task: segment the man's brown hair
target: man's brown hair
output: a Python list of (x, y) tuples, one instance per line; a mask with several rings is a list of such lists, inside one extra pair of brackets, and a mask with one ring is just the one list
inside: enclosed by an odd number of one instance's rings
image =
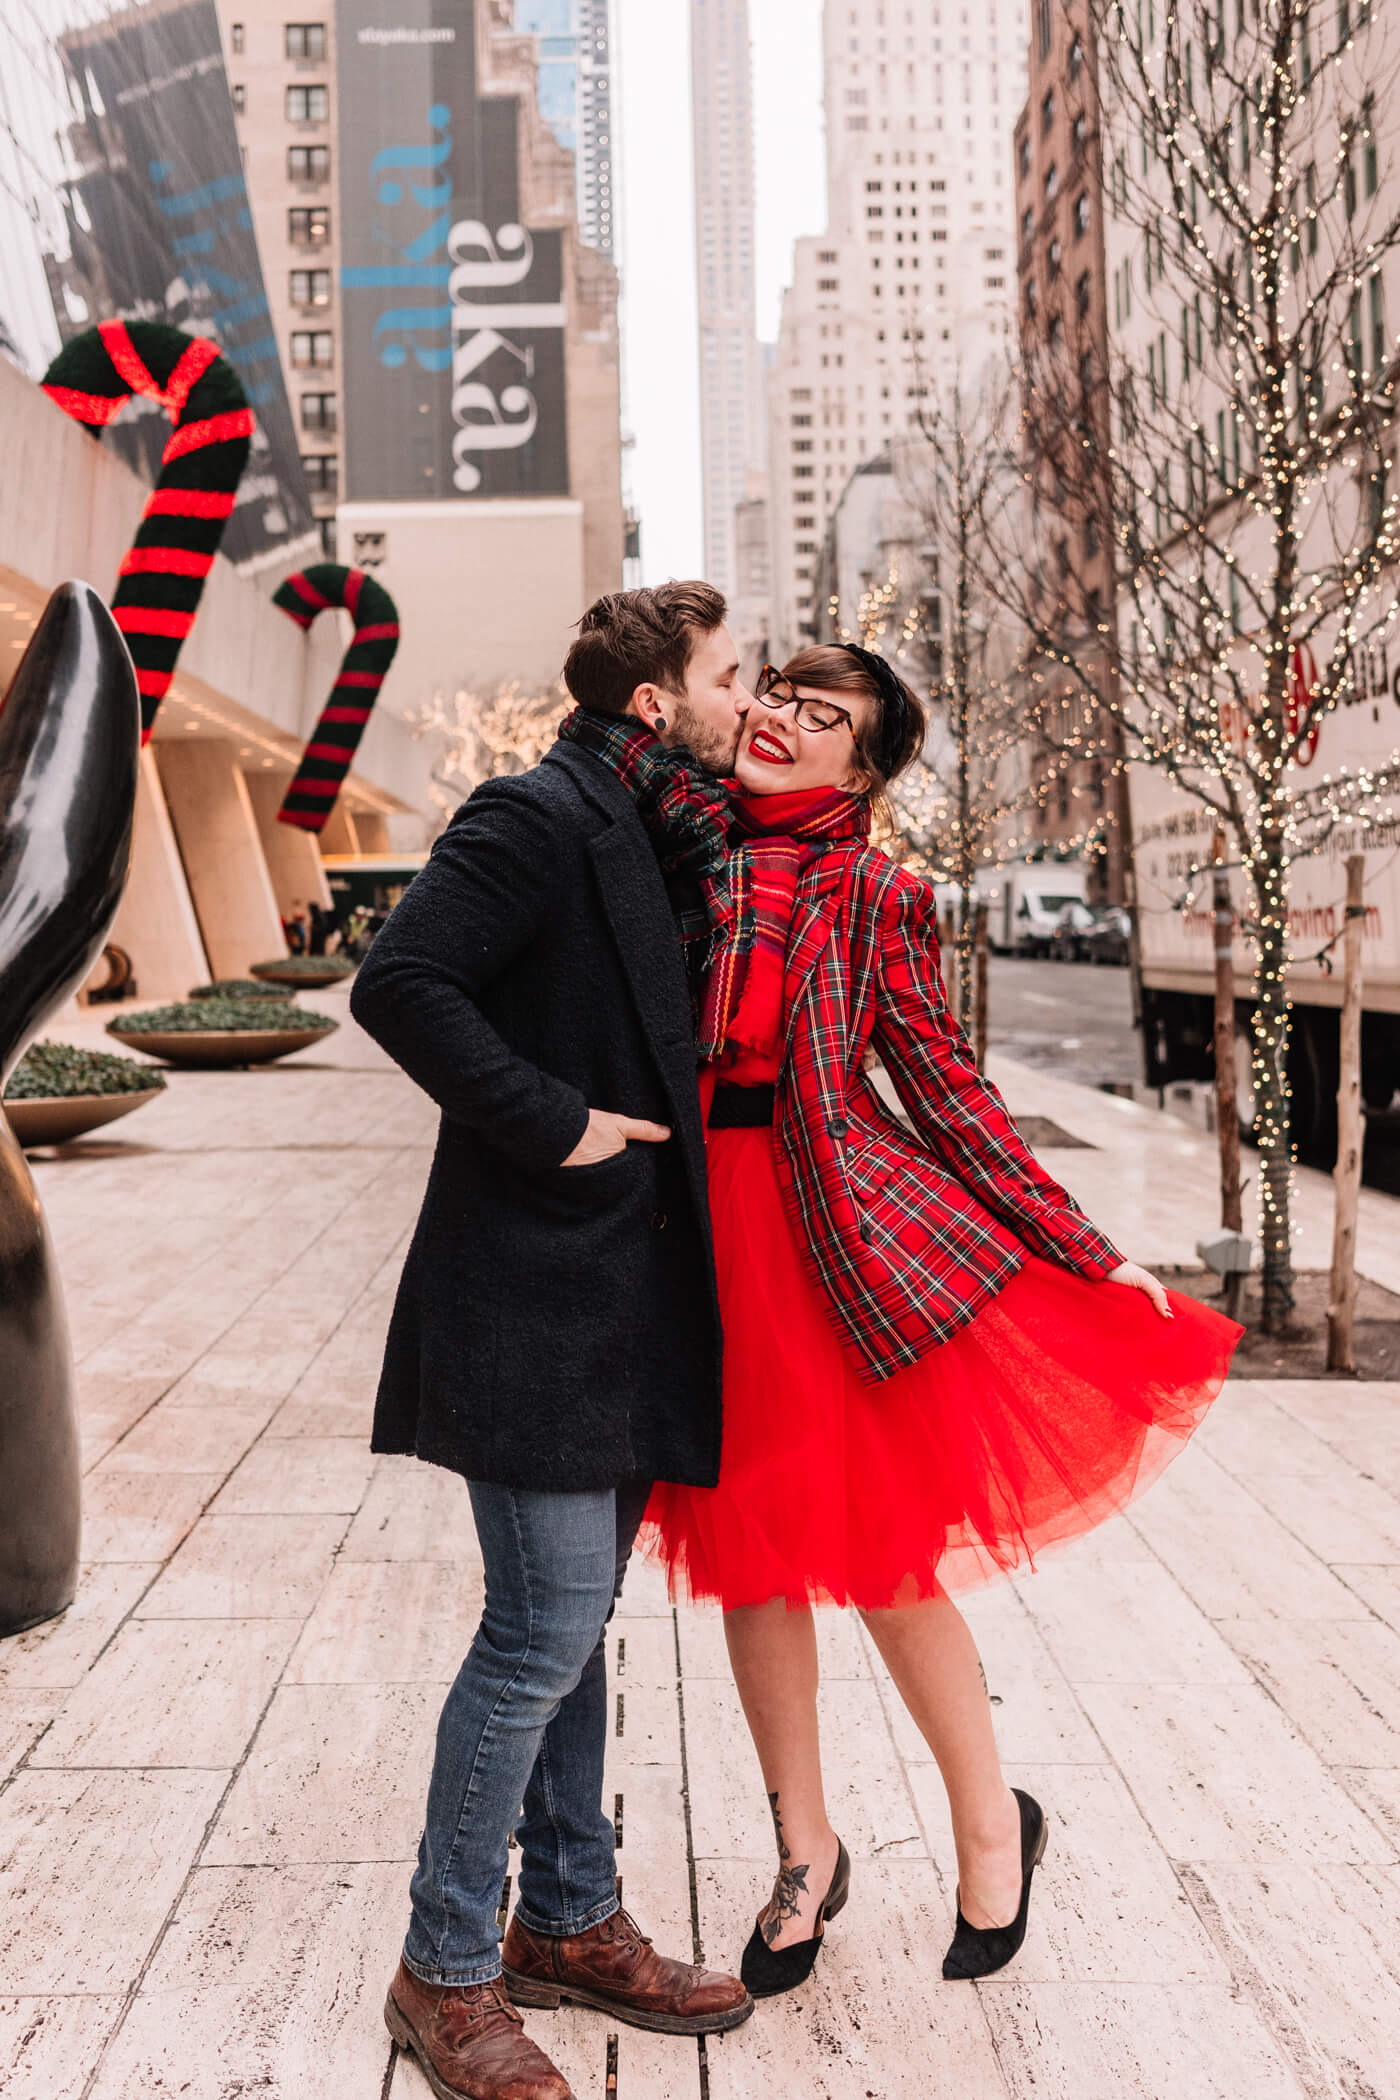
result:
[(577, 705), (613, 716), (624, 713), (637, 687), (650, 682), (678, 695), (684, 691), (687, 669), (698, 640), (724, 624), (727, 602), (720, 592), (702, 581), (672, 581), (661, 586), (606, 595), (594, 603), (579, 622), (579, 634), (568, 653), (563, 672), (564, 682)]

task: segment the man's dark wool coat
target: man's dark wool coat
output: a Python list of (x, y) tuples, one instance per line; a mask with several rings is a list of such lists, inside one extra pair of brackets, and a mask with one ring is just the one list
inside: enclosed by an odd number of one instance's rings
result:
[[(416, 1454), (477, 1480), (545, 1491), (597, 1490), (640, 1478), (713, 1486), (720, 1462), (720, 1346), (691, 1012), (679, 940), (657, 861), (630, 796), (595, 757), (561, 741), (531, 773), (487, 782), (462, 806), (373, 945), (351, 991), (353, 1015), (442, 1110), (437, 1153), (391, 1321), (372, 1437), (375, 1451)], [(591, 1107), (667, 1124), (674, 1135), (588, 1167), (561, 1166), (583, 1134)]]

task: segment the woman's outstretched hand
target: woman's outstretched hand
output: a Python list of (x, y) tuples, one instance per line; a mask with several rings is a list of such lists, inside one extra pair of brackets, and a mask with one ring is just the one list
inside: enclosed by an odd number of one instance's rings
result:
[(1134, 1263), (1125, 1261), (1108, 1274), (1105, 1280), (1141, 1290), (1149, 1297), (1160, 1315), (1165, 1318), (1174, 1317), (1163, 1286), (1151, 1273)]

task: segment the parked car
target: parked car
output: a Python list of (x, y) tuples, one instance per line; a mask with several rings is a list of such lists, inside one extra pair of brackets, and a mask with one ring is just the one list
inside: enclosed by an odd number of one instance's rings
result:
[(1131, 920), (1127, 911), (1117, 906), (1105, 906), (1094, 909), (1092, 925), (1080, 934), (1078, 944), (1080, 958), (1096, 964), (1126, 966), (1130, 959)]

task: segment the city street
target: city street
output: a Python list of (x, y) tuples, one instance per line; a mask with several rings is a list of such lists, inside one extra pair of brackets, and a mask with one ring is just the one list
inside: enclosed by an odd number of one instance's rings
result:
[[(79, 1360), (86, 1455), (86, 1564), (78, 1602), (61, 1621), (0, 1647), (0, 2085), (9, 2100), (422, 2099), (424, 2081), (391, 2053), (379, 2010), (400, 1935), (437, 1710), (475, 1622), (480, 1573), (463, 1485), (445, 1472), (368, 1453), (369, 1415), (385, 1320), (429, 1159), (430, 1108), (349, 1022), (343, 993), (317, 998), (344, 1026), (328, 1045), (258, 1073), (173, 1073), (168, 1093), (115, 1134), (37, 1164), (62, 1263)], [(1389, 2091), (1400, 2030), (1395, 1944), (1400, 1855), (1400, 1386), (1231, 1383), (1196, 1445), (1134, 1511), (1033, 1577), (971, 1600), (1011, 1778), (1046, 1802), (1052, 1835), (1022, 1956), (984, 1987), (936, 1980), (955, 1900), (948, 1825), (938, 1776), (855, 1621), (824, 1618), (826, 1744), (834, 1815), (855, 1860), (852, 1894), (811, 1984), (705, 2050), (569, 2012), (529, 2018), (584, 2100), (766, 2100), (776, 2092), (850, 2100), (956, 2093), (972, 2100), (1336, 2100)], [(771, 1874), (769, 1817), (713, 1614), (673, 1613), (652, 1570), (634, 1566), (611, 1640), (615, 1718), (607, 1796), (619, 1816), (624, 1900), (668, 1949), (733, 1964)], [(994, 1070), (1016, 1113), (1048, 1117), (1084, 1146), (1046, 1155), (1098, 1221), (1150, 1261), (1186, 1260), (1212, 1190), (1212, 1141), (1153, 1111), (999, 1056)], [(1362, 1199), (1362, 1269), (1400, 1288), (1400, 1211), (1370, 1191)], [(1300, 1175), (1300, 1237), (1313, 1249), (1328, 1229), (1329, 1184)]]
[[(992, 955), (989, 978), (989, 1047), (1039, 1072), (1054, 1074), (1090, 1088), (1141, 1088), (1143, 1081), (1142, 1042), (1133, 1025), (1131, 984), (1128, 969)], [(1400, 1196), (1400, 1110), (1368, 1118), (1362, 1178), (1366, 1186)], [(1182, 1089), (1169, 1103), (1175, 1114), (1199, 1128), (1205, 1128), (1205, 1089)], [(1315, 1160), (1311, 1164), (1324, 1168), (1331, 1163)]]

